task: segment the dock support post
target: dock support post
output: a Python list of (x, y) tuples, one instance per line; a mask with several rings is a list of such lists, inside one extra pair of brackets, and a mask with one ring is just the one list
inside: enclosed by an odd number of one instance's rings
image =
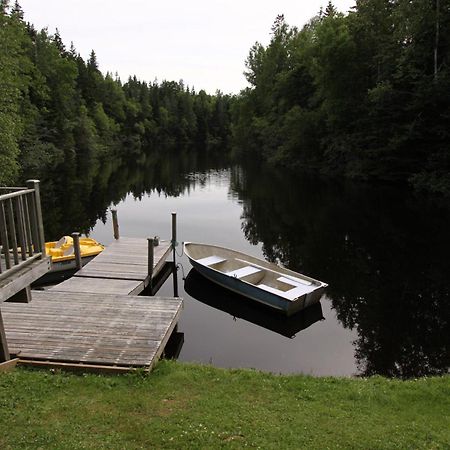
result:
[(78, 232), (74, 232), (72, 234), (75, 259), (75, 261), (77, 270), (80, 270), (82, 267), (81, 251), (80, 246), (80, 240), (79, 242), (80, 234)]
[(10, 356), (6, 339), (6, 336), (2, 319), (1, 312), (0, 310), (0, 363), (5, 362), (10, 360)]
[(150, 292), (152, 291), (153, 285), (153, 276), (154, 256), (154, 238), (147, 238), (148, 244), (148, 268), (149, 282)]
[(111, 209), (113, 225), (113, 229), (114, 239), (118, 240), (120, 235), (119, 232), (119, 226), (118, 221), (117, 210), (115, 209)]
[(172, 244), (173, 254), (173, 258), (174, 264), (176, 259), (177, 231), (177, 216), (176, 212), (172, 212)]
[(173, 287), (174, 297), (178, 297), (178, 283), (177, 266), (175, 261), (171, 264), (173, 264), (172, 270), (173, 282)]
[(176, 212), (172, 212), (172, 238), (173, 260), (173, 286), (174, 296), (178, 298), (178, 286), (177, 271), (176, 256), (177, 234), (177, 216)]

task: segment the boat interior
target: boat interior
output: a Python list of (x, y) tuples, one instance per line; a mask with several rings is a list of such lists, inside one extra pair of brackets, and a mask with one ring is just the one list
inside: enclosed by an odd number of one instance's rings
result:
[(202, 258), (196, 260), (201, 264), (223, 273), (229, 276), (237, 278), (245, 282), (289, 300), (294, 300), (318, 288), (319, 286), (308, 280), (285, 274), (280, 271), (273, 270), (245, 260), (235, 257), (226, 258), (215, 255)]
[[(70, 257), (74, 258), (74, 251), (73, 238), (70, 236), (63, 236), (59, 241), (55, 242), (45, 242), (46, 251), (47, 255), (52, 256), (53, 260), (59, 258)], [(82, 257), (89, 256), (94, 256), (100, 253), (104, 248), (101, 244), (90, 238), (84, 237), (80, 237), (80, 249)]]

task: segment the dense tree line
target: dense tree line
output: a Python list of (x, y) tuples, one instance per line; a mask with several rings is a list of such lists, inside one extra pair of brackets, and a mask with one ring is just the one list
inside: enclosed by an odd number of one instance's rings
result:
[(0, 0), (0, 184), (10, 184), (29, 176), (50, 180), (83, 178), (83, 183), (92, 184), (99, 167), (112, 158), (138, 159), (153, 151), (163, 153), (169, 149), (192, 147), (198, 149), (225, 148), (231, 134), (236, 156), (258, 157), (295, 170), (312, 167), (323, 173), (365, 179), (411, 182), (415, 187), (450, 195), (450, 151), (448, 147), (450, 130), (450, 0), (358, 0), (349, 15), (338, 13), (331, 3), (301, 29), (289, 26), (282, 15), (276, 18), (268, 46), (256, 43), (248, 53), (246, 76), (251, 86), (236, 97), (194, 91), (181, 82), (165, 81), (148, 83), (131, 76), (124, 84), (117, 76), (100, 72), (94, 50), (86, 62), (72, 46), (66, 49), (58, 32), (52, 35), (25, 22), (19, 5)]
[(22, 9), (18, 3), (11, 5), (5, 0), (0, 0), (0, 184), (12, 183), (29, 176), (47, 180), (46, 190), (52, 189), (51, 179), (69, 179), (82, 178), (84, 184), (92, 184), (95, 175), (106, 160), (117, 158), (137, 159), (152, 151), (161, 152), (195, 145), (196, 149), (209, 149), (225, 145), (229, 134), (229, 111), (230, 97), (218, 93), (212, 97), (203, 91), (196, 92), (180, 82), (165, 81), (148, 83), (131, 76), (126, 83), (109, 73), (104, 76), (99, 69), (95, 52), (85, 61), (72, 45), (69, 50), (65, 47), (57, 30), (53, 36), (46, 29), (39, 31), (24, 21)]
[(266, 46), (256, 43), (248, 54), (246, 77), (252, 87), (243, 92), (234, 112), (233, 129), (235, 148), (239, 154), (256, 155), (283, 166), (317, 168), (325, 173), (343, 175), (357, 178), (412, 182), (416, 187), (450, 195), (450, 2), (446, 0), (357, 0), (356, 5), (348, 15), (338, 13), (331, 3), (300, 30), (287, 24), (281, 15), (273, 25), (270, 43)]

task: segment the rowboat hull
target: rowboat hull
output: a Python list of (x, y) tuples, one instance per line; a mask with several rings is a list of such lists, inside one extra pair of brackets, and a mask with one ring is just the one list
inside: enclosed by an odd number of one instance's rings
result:
[(280, 311), (287, 315), (291, 315), (320, 301), (327, 284), (290, 270), (245, 254), (221, 247), (203, 244), (185, 243), (185, 252), (194, 268), (204, 276), (213, 282), (223, 287), (250, 299)]
[(295, 314), (288, 316), (277, 312), (272, 308), (255, 301), (253, 301), (220, 286), (206, 278), (193, 268), (186, 277), (184, 287), (185, 292), (198, 301), (211, 307), (229, 314), (235, 319), (241, 319), (253, 324), (271, 331), (288, 338), (292, 338), (301, 331), (324, 319), (322, 311), (321, 303), (319, 302)]

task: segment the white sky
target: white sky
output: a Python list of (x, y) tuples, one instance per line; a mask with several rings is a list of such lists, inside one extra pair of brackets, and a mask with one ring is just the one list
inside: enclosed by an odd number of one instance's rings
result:
[[(301, 27), (318, 12), (321, 6), (326, 6), (328, 0), (246, 0), (192, 0), (188, 1), (170, 0), (159, 2), (140, 0), (118, 1), (114, 0), (18, 0), (25, 13), (25, 19), (40, 29), (47, 26), (52, 35), (57, 27), (65, 44), (69, 48), (71, 40), (84, 59), (88, 58), (90, 51), (95, 49), (101, 72), (118, 72), (123, 82), (131, 75), (136, 75), (139, 79), (147, 81), (160, 80), (184, 80), (185, 85), (193, 86), (197, 91), (203, 89), (212, 94), (218, 89), (225, 93), (237, 93), (247, 85), (243, 74), (245, 60), (252, 45), (257, 41), (267, 45), (270, 38), (270, 28), (278, 14), (284, 14), (288, 24)], [(346, 12), (355, 4), (355, 0), (334, 0), (334, 4), (341, 12)]]

